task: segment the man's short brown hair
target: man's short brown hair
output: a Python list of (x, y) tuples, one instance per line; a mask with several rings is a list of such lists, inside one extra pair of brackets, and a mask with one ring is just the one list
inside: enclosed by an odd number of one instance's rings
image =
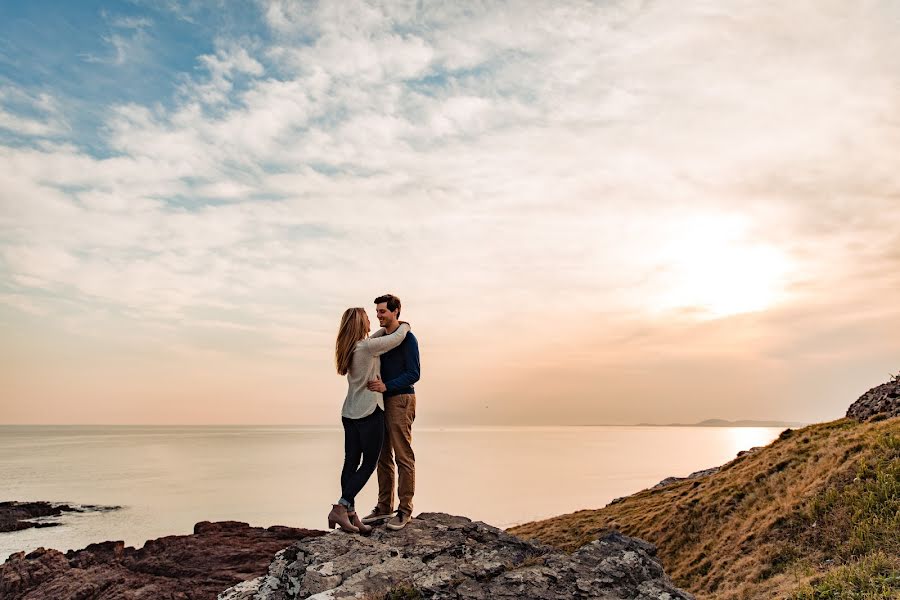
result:
[(390, 312), (397, 311), (398, 319), (400, 315), (401, 302), (399, 298), (391, 294), (386, 294), (376, 298), (374, 301), (375, 304), (386, 303), (387, 308)]

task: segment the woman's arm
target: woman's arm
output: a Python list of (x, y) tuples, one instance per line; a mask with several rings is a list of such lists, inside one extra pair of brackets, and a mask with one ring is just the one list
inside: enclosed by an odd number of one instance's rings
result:
[(410, 325), (404, 321), (397, 330), (390, 334), (384, 335), (380, 337), (370, 337), (365, 339), (360, 342), (358, 347), (373, 356), (379, 356), (395, 348), (401, 344), (410, 330)]
[(420, 360), (418, 346), (415, 334), (409, 334), (402, 349), (405, 366), (404, 370), (399, 375), (392, 379), (383, 382), (385, 386), (385, 391), (391, 392), (414, 385), (420, 378)]

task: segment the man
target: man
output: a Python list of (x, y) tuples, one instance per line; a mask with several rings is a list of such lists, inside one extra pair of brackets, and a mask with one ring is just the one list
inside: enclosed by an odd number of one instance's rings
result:
[[(410, 331), (400, 346), (382, 355), (380, 379), (368, 381), (368, 389), (383, 393), (385, 410), (385, 436), (377, 468), (379, 492), (377, 505), (369, 515), (363, 519), (363, 523), (370, 524), (390, 519), (386, 525), (388, 529), (399, 530), (406, 526), (412, 515), (415, 486), (415, 457), (412, 447), (412, 425), (415, 418), (416, 400), (414, 385), (420, 378), (420, 364), (417, 338)], [(388, 293), (375, 299), (377, 318), (386, 335), (394, 332), (400, 325), (399, 321), (401, 306), (400, 299)], [(399, 507), (395, 515), (393, 510), (395, 480), (398, 484)]]

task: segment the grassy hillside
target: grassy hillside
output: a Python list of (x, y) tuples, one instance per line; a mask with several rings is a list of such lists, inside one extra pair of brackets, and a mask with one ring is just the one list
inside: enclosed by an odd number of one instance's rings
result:
[(667, 572), (679, 587), (691, 591), (700, 599), (743, 600), (778, 597), (799, 600), (900, 598), (900, 417), (873, 423), (861, 423), (847, 419), (786, 431), (769, 446), (729, 462), (713, 475), (640, 492), (597, 510), (586, 510), (512, 528), (511, 533), (573, 550), (611, 529), (655, 543)]

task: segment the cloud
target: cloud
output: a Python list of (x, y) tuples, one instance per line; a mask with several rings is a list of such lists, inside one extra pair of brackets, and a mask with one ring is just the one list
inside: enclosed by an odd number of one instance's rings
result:
[(125, 29), (142, 29), (147, 28), (153, 25), (153, 20), (146, 17), (124, 16), (111, 16), (102, 11), (101, 13), (113, 27)]
[(58, 101), (52, 94), (37, 91), (31, 92), (14, 85), (8, 85), (0, 90), (0, 129), (27, 138), (38, 138), (59, 136), (68, 132), (69, 128)]
[[(526, 11), (499, 4), (312, 3), (261, 1), (255, 33), (222, 31), (194, 60), (194, 69), (172, 74), (175, 96), (107, 106), (100, 153), (69, 136), (63, 105), (35, 90), (17, 92), (30, 113), (0, 100), (0, 127), (28, 143), (5, 142), (0, 151), (0, 253), (7, 306), (46, 311), (52, 294), (65, 296), (95, 319), (67, 317), (64, 324), (84, 334), (103, 322), (159, 325), (165, 347), (239, 353), (241, 338), (282, 358), (327, 354), (335, 314), (388, 288), (404, 297), (448, 359), (461, 354), (477, 380), (493, 381), (490, 393), (508, 394), (483, 365), (522, 356), (548, 362), (547, 378), (566, 375), (565, 360), (549, 360), (539, 331), (552, 323), (560, 352), (576, 338), (584, 374), (600, 359), (633, 366), (648, 352), (673, 362), (690, 354), (694, 373), (726, 356), (737, 373), (740, 360), (796, 352), (818, 326), (836, 331), (854, 319), (853, 307), (872, 302), (871, 313), (896, 324), (898, 224), (900, 108), (898, 39), (886, 25), (894, 9), (884, 4), (869, 10), (836, 2), (773, 8), (755, 3), (533, 3)], [(99, 60), (122, 65), (152, 48), (147, 42), (156, 19), (106, 15), (112, 54)], [(816, 324), (793, 331), (788, 316), (809, 307)], [(459, 311), (478, 340), (445, 329)], [(204, 14), (198, 7), (178, 4), (171, 9), (197, 21)], [(858, 339), (870, 339), (871, 323), (866, 321)], [(832, 325), (828, 311), (849, 311)]]
[(150, 43), (152, 38), (148, 31), (154, 24), (153, 20), (147, 17), (126, 15), (114, 15), (105, 10), (100, 10), (100, 16), (108, 25), (110, 32), (101, 36), (102, 41), (112, 48), (112, 53), (104, 56), (91, 53), (82, 53), (78, 55), (84, 62), (105, 65), (121, 66), (129, 62), (144, 62), (151, 56)]
[(59, 128), (47, 122), (34, 119), (19, 117), (4, 110), (0, 109), (0, 129), (2, 129), (27, 136), (45, 136), (52, 135), (59, 132)]

